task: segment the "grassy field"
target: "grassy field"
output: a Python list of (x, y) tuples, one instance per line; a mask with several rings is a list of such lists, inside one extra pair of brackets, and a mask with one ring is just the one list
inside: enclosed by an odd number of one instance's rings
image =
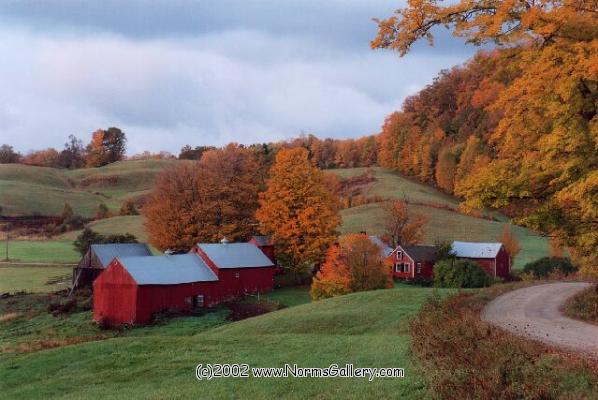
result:
[[(3, 384), (3, 395), (9, 398), (60, 398), (69, 399), (94, 397), (111, 398), (319, 398), (426, 398), (426, 387), (422, 373), (415, 366), (409, 353), (408, 321), (419, 309), (423, 301), (434, 291), (427, 289), (402, 286), (398, 288), (354, 294), (323, 301), (292, 307), (261, 316), (233, 323), (225, 323), (218, 313), (196, 318), (176, 320), (164, 326), (134, 329), (120, 337), (24, 354), (8, 352), (0, 360), (0, 380)], [(247, 363), (254, 367), (282, 366), (286, 363), (307, 367), (323, 367), (335, 362), (341, 365), (349, 363), (362, 367), (405, 367), (405, 379), (379, 379), (369, 382), (365, 379), (283, 379), (218, 379), (200, 382), (193, 377), (197, 363)], [(89, 317), (89, 311), (72, 315), (76, 320)], [(206, 318), (194, 331), (189, 320), (201, 321)], [(7, 323), (7, 330), (12, 331), (13, 324), (19, 324), (18, 319)], [(48, 324), (47, 319), (56, 317), (39, 316)], [(11, 339), (4, 337), (4, 346)]]
[(70, 280), (72, 272), (72, 267), (62, 266), (22, 266), (0, 265), (0, 293), (7, 292), (27, 291), (28, 292), (49, 292), (66, 288), (70, 286)]
[[(77, 263), (80, 257), (73, 247), (73, 240), (59, 238), (55, 240), (14, 240), (9, 242), (8, 251), (8, 256), (11, 261), (20, 262), (63, 263)], [(5, 259), (5, 253), (4, 242), (0, 248), (1, 259)]]
[[(423, 214), (429, 219), (425, 227), (425, 243), (432, 244), (437, 240), (497, 241), (502, 231), (504, 223), (465, 215), (445, 209), (429, 206), (424, 204), (443, 205), (454, 207), (458, 207), (458, 200), (442, 193), (430, 187), (414, 182), (391, 171), (375, 168), (376, 181), (369, 187), (367, 194), (371, 196), (380, 196), (386, 198), (403, 198), (420, 204), (412, 204), (409, 212)], [(385, 211), (376, 202), (365, 205), (342, 210), (341, 214), (343, 219), (342, 232), (357, 232), (365, 230), (372, 234), (382, 234), (384, 230)], [(525, 263), (547, 255), (549, 250), (548, 240), (525, 228), (514, 226), (513, 230), (521, 243), (522, 249), (515, 261), (515, 268), (522, 268)], [(365, 168), (334, 170), (342, 177), (356, 176), (364, 172)]]
[(100, 203), (105, 203), (111, 210), (118, 210), (123, 200), (145, 194), (151, 189), (156, 175), (168, 166), (180, 161), (172, 160), (142, 160), (117, 162), (104, 167), (73, 170), (67, 170), (11, 164), (0, 164), (0, 205), (5, 215), (59, 215), (66, 201), (70, 203), (76, 213), (88, 217), (94, 216)]

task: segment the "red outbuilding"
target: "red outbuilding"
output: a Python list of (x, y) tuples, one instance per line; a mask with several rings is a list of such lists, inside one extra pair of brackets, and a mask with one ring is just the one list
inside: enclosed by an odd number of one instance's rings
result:
[(457, 258), (470, 260), (477, 263), (492, 277), (499, 277), (505, 279), (509, 278), (511, 267), (511, 260), (510, 256), (502, 243), (461, 242), (455, 240), (452, 244), (452, 252)]
[(393, 266), (393, 277), (399, 279), (412, 280), (410, 279), (421, 278), (429, 279), (433, 277), (433, 269), (437, 259), (435, 247), (422, 245), (401, 246), (399, 245), (388, 257)]
[(270, 236), (259, 235), (255, 235), (248, 241), (257, 247), (271, 260), (273, 264), (276, 264), (275, 248), (272, 240)]
[(197, 244), (191, 251), (198, 254), (217, 276), (220, 282), (219, 287), (219, 295), (222, 301), (246, 294), (271, 291), (273, 287), (276, 269), (271, 260), (257, 247), (249, 243), (229, 243), (225, 241), (218, 244)]
[(181, 310), (199, 307), (209, 307), (245, 294), (272, 291), (275, 267), (268, 257), (257, 247), (249, 243), (225, 243), (218, 244), (197, 244), (189, 254), (175, 255), (135, 257), (116, 257), (94, 282), (94, 319), (110, 325), (127, 324), (142, 324), (150, 321), (153, 314), (168, 309), (177, 309)]
[(210, 306), (219, 302), (218, 289), (218, 277), (197, 255), (191, 254), (177, 255), (129, 257), (116, 257), (93, 283), (94, 291), (94, 320), (110, 325), (127, 324), (140, 324), (148, 322), (154, 313), (168, 309), (190, 309), (194, 307)]

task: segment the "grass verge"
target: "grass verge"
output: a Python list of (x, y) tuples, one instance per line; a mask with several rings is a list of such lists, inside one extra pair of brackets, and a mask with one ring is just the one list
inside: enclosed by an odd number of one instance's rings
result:
[(425, 369), (431, 395), (436, 398), (476, 398), (511, 399), (515, 398), (538, 399), (571, 398), (594, 398), (598, 392), (598, 380), (589, 362), (556, 353), (541, 344), (518, 337), (499, 329), (480, 319), (480, 313), (485, 304), (505, 291), (520, 287), (526, 283), (499, 285), (491, 288), (473, 292), (463, 292), (444, 299), (434, 297), (428, 300), (410, 326), (414, 353)]
[(594, 286), (577, 294), (570, 299), (565, 306), (564, 310), (566, 315), (573, 318), (592, 323), (598, 324), (598, 292)]

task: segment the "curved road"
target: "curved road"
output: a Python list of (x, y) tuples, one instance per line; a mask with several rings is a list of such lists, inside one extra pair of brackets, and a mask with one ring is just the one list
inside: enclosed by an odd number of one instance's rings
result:
[(489, 303), (484, 309), (481, 315), (482, 319), (516, 334), (539, 340), (550, 345), (561, 347), (571, 351), (583, 353), (592, 357), (598, 357), (598, 325), (593, 325), (566, 317), (559, 310), (569, 297), (591, 286), (591, 284), (582, 282), (562, 282), (537, 285), (512, 291), (500, 296)]

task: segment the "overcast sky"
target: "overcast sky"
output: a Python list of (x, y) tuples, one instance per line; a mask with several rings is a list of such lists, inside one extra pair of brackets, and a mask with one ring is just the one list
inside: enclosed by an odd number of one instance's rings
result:
[(129, 154), (145, 150), (177, 152), (184, 145), (221, 145), (231, 141), (243, 143), (265, 142), (293, 137), (302, 132), (336, 138), (357, 137), (378, 132), (385, 116), (400, 107), (404, 98), (431, 82), (440, 70), (464, 62), (475, 50), (441, 30), (433, 49), (422, 43), (403, 59), (395, 53), (369, 50), (369, 41), (375, 36), (376, 26), (372, 17), (388, 17), (403, 2), (375, 0), (127, 0), (86, 1), (82, 0), (0, 0), (0, 143), (9, 143), (21, 152), (48, 147), (61, 147), (70, 133), (88, 141), (94, 129), (118, 126), (127, 133)]

